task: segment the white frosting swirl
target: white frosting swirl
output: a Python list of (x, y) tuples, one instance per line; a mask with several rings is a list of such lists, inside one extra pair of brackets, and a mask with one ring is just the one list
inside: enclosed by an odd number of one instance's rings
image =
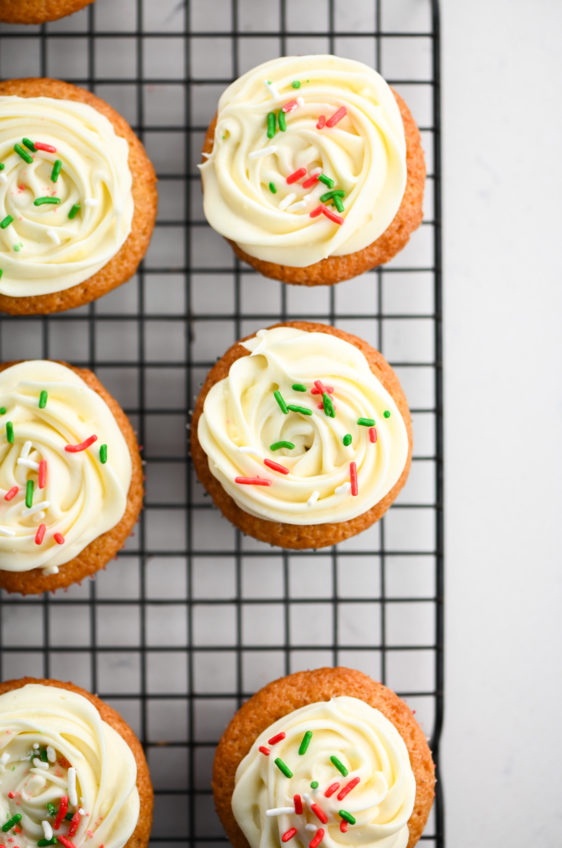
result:
[[(260, 735), (237, 769), (232, 804), (233, 813), (251, 848), (280, 848), (282, 835), (294, 827), (297, 832), (287, 844), (307, 848), (319, 827), (324, 831), (320, 844), (321, 848), (346, 848), (356, 845), (384, 848), (405, 848), (409, 838), (408, 823), (415, 802), (416, 784), (405, 743), (393, 724), (380, 712), (359, 699), (343, 696), (327, 702), (309, 704), (281, 718)], [(343, 833), (340, 827), (343, 817), (339, 814), (342, 809), (355, 819)], [(299, 749), (307, 731), (312, 733), (306, 753), (300, 755)], [(278, 757), (289, 769), (293, 776), (287, 777), (275, 763)], [(303, 803), (303, 813), (295, 812), (294, 795), (299, 795)], [(327, 822), (322, 822), (311, 807), (314, 803), (324, 812)], [(337, 795), (353, 780), (352, 789), (340, 800)], [(330, 757), (335, 757), (348, 773), (344, 777)], [(283, 739), (270, 745), (268, 741), (279, 734), (286, 734)], [(270, 751), (269, 756), (259, 751), (260, 746)], [(318, 782), (318, 788), (311, 788), (312, 782)]]
[[(268, 520), (305, 525), (345, 521), (363, 513), (380, 501), (400, 478), (408, 457), (409, 443), (406, 425), (392, 397), (373, 373), (363, 353), (351, 343), (331, 334), (283, 326), (261, 331), (243, 344), (252, 353), (235, 361), (227, 377), (215, 384), (208, 393), (198, 425), (198, 439), (208, 458), (210, 471), (239, 506), (247, 512)], [(332, 391), (335, 417), (330, 417), (318, 406), (323, 396), (312, 393), (316, 379)], [(296, 405), (312, 410), (311, 416), (292, 411), (284, 415), (273, 393), (279, 390), (287, 405)], [(236, 482), (236, 477), (257, 477), (270, 479), (272, 485), (249, 485)], [(360, 418), (375, 419), (376, 441), (371, 441), (370, 427), (358, 424)], [(358, 494), (351, 492), (351, 463), (356, 466)], [(278, 462), (290, 472), (283, 474), (268, 467), (264, 460)], [(282, 440), (295, 446), (271, 450), (270, 446)], [(295, 383), (306, 387), (306, 393), (293, 390)], [(352, 438), (351, 444), (345, 446), (344, 438), (348, 433)]]
[[(81, 695), (65, 689), (37, 684), (29, 684), (0, 695), (0, 818), (3, 824), (15, 815), (22, 815), (16, 826), (21, 829), (13, 843), (22, 848), (34, 848), (57, 823), (46, 807), (51, 803), (58, 812), (63, 795), (68, 799), (68, 812), (80, 818), (77, 826), (64, 819), (53, 835), (66, 836), (76, 848), (86, 845), (90, 848), (122, 848), (135, 829), (139, 814), (139, 796), (136, 784), (137, 767), (133, 753), (122, 737), (102, 719), (94, 705)], [(2, 837), (10, 839), (16, 834), (11, 830)]]
[[(6, 409), (0, 417), (0, 569), (21, 573), (41, 566), (46, 573), (52, 573), (79, 553), (94, 539), (117, 524), (125, 511), (132, 470), (130, 453), (122, 433), (105, 401), (68, 367), (49, 361), (26, 361), (0, 371), (0, 409)], [(80, 445), (94, 434), (98, 438), (88, 449), (68, 453), (66, 445)], [(26, 489), (28, 480), (34, 481), (32, 508), (25, 505)], [(41, 461), (46, 462), (46, 483), (41, 489), (39, 475)], [(100, 462), (100, 447), (107, 444), (107, 463)], [(38, 544), (35, 537), (41, 524), (45, 527), (44, 539)], [(47, 392), (46, 406), (40, 407), (41, 392)], [(55, 535), (60, 533), (65, 543), (57, 543)], [(12, 426), (13, 442), (9, 441), (9, 421)]]
[[(252, 69), (228, 87), (220, 98), (212, 153), (201, 167), (205, 215), (213, 228), (238, 244), (246, 253), (259, 259), (290, 266), (305, 267), (333, 255), (343, 255), (362, 250), (385, 231), (398, 211), (406, 185), (406, 145), (402, 118), (391, 89), (378, 73), (360, 62), (328, 55), (277, 58)], [(302, 167), (311, 175), (317, 169), (334, 181), (333, 189), (343, 191), (343, 225), (335, 223), (324, 216), (310, 217), (328, 187), (320, 181), (313, 188), (301, 186), (306, 177), (288, 185), (285, 179)], [(267, 133), (267, 115), (296, 100), (297, 107), (286, 114), (286, 132), (279, 129), (271, 139)], [(329, 120), (343, 106), (348, 113), (332, 127), (317, 128), (320, 115)]]
[[(94, 275), (117, 253), (129, 234), (134, 208), (131, 190), (132, 178), (128, 163), (128, 142), (116, 134), (110, 121), (94, 108), (84, 103), (43, 97), (0, 96), (0, 162), (5, 166), (0, 172), (0, 222), (12, 215), (13, 221), (0, 231), (0, 294), (15, 297), (42, 295), (70, 288)], [(31, 151), (22, 144), (22, 137), (54, 147), (56, 152), (40, 150)], [(34, 205), (35, 199), (54, 196), (62, 201), (57, 205)], [(57, 159), (62, 163), (60, 174), (55, 182), (50, 179)], [(13, 149), (17, 143), (33, 161), (29, 164)], [(77, 202), (81, 207), (73, 219), (68, 216)]]

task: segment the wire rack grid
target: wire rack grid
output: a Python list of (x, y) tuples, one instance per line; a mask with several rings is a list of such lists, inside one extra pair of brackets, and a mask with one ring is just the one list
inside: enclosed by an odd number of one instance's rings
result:
[[(213, 809), (210, 778), (214, 746), (239, 703), (268, 680), (302, 668), (339, 664), (360, 668), (395, 689), (414, 708), (437, 758), (443, 710), (443, 567), (439, 59), (438, 0), (238, 0), (119, 0), (99, 0), (80, 13), (41, 27), (0, 26), (0, 76), (56, 76), (89, 88), (115, 106), (131, 123), (147, 147), (159, 175), (159, 218), (149, 253), (135, 279), (91, 305), (49, 317), (0, 318), (1, 359), (55, 358), (92, 368), (127, 411), (143, 445), (147, 479), (145, 508), (135, 533), (117, 559), (93, 580), (40, 599), (0, 595), (1, 677), (30, 675), (69, 679), (99, 694), (123, 714), (144, 742), (157, 794), (152, 846), (224, 844), (225, 838)], [(197, 166), (203, 136), (222, 88), (243, 71), (274, 55), (328, 51), (359, 59), (379, 69), (408, 102), (421, 129), (428, 167), (425, 220), (407, 248), (385, 267), (330, 288), (288, 287), (264, 278), (239, 263), (203, 220)], [(214, 509), (193, 476), (186, 448), (186, 414), (210, 365), (236, 338), (281, 319), (325, 320), (361, 336), (383, 351), (401, 377), (414, 414), (415, 450), (410, 480), (389, 515), (368, 531), (332, 549), (290, 553), (241, 536)], [(429, 846), (444, 846), (441, 791), (422, 840)]]

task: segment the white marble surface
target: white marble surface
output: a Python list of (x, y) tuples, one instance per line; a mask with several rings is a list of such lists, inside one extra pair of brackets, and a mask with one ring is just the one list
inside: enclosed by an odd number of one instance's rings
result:
[(447, 806), (447, 845), (457, 848), (499, 846), (555, 848), (561, 844), (560, 764), (561, 630), (560, 517), (562, 466), (560, 447), (561, 389), (560, 189), (562, 174), (560, 143), (562, 131), (560, 34), (562, 30), (562, 4), (556, 0), (446, 0), (443, 5), (445, 265), (446, 272), (447, 596), (446, 717), (443, 766)]

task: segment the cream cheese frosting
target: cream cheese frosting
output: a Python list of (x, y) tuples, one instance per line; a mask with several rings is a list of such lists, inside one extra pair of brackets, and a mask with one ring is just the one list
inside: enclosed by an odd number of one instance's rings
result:
[(327, 848), (345, 848), (356, 845), (383, 848), (405, 848), (409, 838), (408, 822), (415, 803), (416, 784), (405, 743), (393, 724), (378, 710), (357, 698), (342, 696), (329, 701), (309, 704), (281, 718), (259, 736), (237, 769), (232, 804), (233, 813), (251, 848), (279, 848), (282, 842), (305, 848), (311, 844)]
[[(407, 179), (405, 134), (401, 114), (390, 87), (378, 73), (360, 62), (331, 55), (288, 56), (268, 61), (243, 75), (227, 88), (219, 100), (212, 152), (200, 167), (203, 184), (205, 214), (210, 225), (222, 235), (238, 244), (246, 253), (261, 260), (302, 268), (328, 257), (358, 252), (376, 240), (388, 227), (400, 207)], [(339, 192), (339, 201), (325, 196), (329, 191)]]
[(15, 297), (43, 295), (70, 288), (94, 275), (116, 254), (130, 233), (134, 206), (131, 190), (132, 178), (128, 163), (128, 142), (116, 134), (110, 121), (94, 108), (84, 103), (45, 97), (23, 98), (16, 96), (0, 96), (0, 294)]
[(22, 572), (41, 567), (44, 573), (56, 573), (59, 567), (70, 561), (94, 539), (117, 524), (125, 512), (132, 470), (129, 448), (111, 411), (101, 396), (87, 386), (80, 376), (62, 364), (44, 360), (18, 363), (0, 372), (0, 569), (15, 572)]
[(409, 444), (406, 424), (392, 396), (373, 373), (363, 353), (351, 343), (333, 335), (283, 326), (261, 331), (242, 345), (251, 353), (236, 360), (225, 377), (208, 391), (198, 425), (198, 439), (208, 458), (209, 469), (240, 508), (263, 519), (301, 525), (346, 521), (364, 513), (381, 500), (399, 480), (408, 458)]
[[(103, 720), (94, 705), (82, 695), (65, 689), (39, 684), (29, 684), (0, 695), (0, 816), (4, 832), (0, 842), (24, 848), (34, 848), (44, 840), (56, 837), (65, 846), (96, 848), (122, 848), (135, 829), (139, 814), (139, 796), (136, 784), (137, 767), (133, 753), (121, 736)], [(10, 821), (14, 825), (5, 830)]]

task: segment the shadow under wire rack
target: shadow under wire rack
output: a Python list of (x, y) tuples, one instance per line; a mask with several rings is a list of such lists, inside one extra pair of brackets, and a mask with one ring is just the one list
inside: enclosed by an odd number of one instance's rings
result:
[[(0, 25), (0, 77), (54, 76), (91, 89), (121, 112), (143, 140), (159, 176), (159, 215), (152, 243), (141, 269), (131, 281), (91, 305), (47, 317), (0, 317), (1, 360), (52, 358), (91, 368), (127, 411), (142, 443), (147, 476), (145, 507), (136, 530), (114, 564), (81, 585), (38, 598), (0, 595), (1, 678), (29, 675), (70, 679), (105, 698), (123, 714), (145, 745), (156, 793), (152, 847), (220, 845), (226, 841), (213, 807), (210, 782), (214, 746), (240, 702), (271, 679), (299, 669), (339, 664), (358, 668), (395, 689), (415, 710), (438, 758), (443, 709), (443, 545), (439, 14), (436, 0), (170, 0), (99, 0), (81, 12), (41, 27)], [(325, 52), (351, 57), (377, 68), (405, 99), (421, 129), (428, 170), (424, 222), (405, 249), (389, 265), (332, 287), (291, 287), (264, 278), (235, 259), (228, 245), (204, 223), (197, 169), (203, 137), (223, 87), (247, 69), (276, 55)], [(188, 412), (208, 369), (233, 341), (261, 327), (287, 318), (328, 322), (365, 338), (384, 353), (399, 375), (412, 409), (415, 439), (412, 470), (407, 485), (386, 517), (366, 532), (335, 547), (311, 552), (287, 552), (242, 536), (213, 507), (192, 474), (186, 440)], [(444, 846), (441, 782), (422, 844), (436, 848)]]

